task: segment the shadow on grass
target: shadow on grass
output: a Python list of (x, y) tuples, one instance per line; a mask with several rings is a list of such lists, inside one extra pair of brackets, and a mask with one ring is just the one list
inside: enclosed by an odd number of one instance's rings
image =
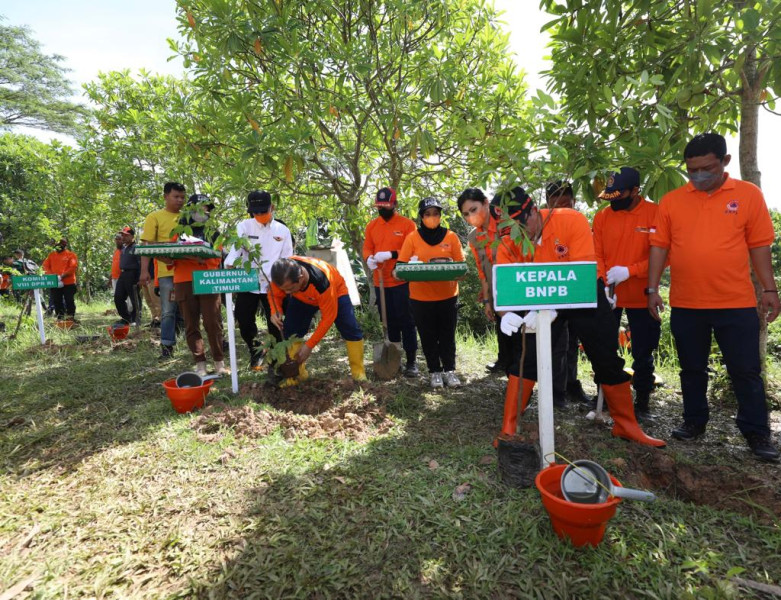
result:
[[(400, 431), (362, 445), (302, 439), (280, 443), (279, 453), (286, 458), (284, 466), (271, 460), (243, 483), (250, 508), (242, 517), (241, 534), (218, 542), (219, 552), (226, 556), (219, 566), (195, 581), (181, 596), (207, 598), (386, 598), (451, 597), (474, 598), (680, 598), (685, 591), (710, 594), (727, 587), (726, 574), (731, 567), (745, 568), (744, 577), (767, 581), (767, 573), (781, 572), (781, 541), (776, 531), (745, 518), (667, 499), (652, 506), (624, 503), (609, 528), (605, 542), (595, 549), (575, 549), (554, 536), (536, 490), (513, 490), (498, 483), (491, 439), (499, 426), (503, 380), (482, 377), (457, 390), (434, 394), (420, 385), (406, 386), (388, 406), (389, 412), (405, 422)], [(562, 450), (576, 452), (579, 458), (620, 454), (624, 442), (611, 439), (607, 430), (592, 429), (579, 444)], [(456, 487), (469, 485), (461, 498)], [(310, 381), (314, 394), (322, 388)]]

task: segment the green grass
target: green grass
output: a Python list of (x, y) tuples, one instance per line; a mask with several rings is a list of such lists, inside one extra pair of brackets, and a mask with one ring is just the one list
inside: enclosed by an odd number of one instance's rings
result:
[[(112, 317), (102, 315), (107, 305), (79, 306), (83, 324), (79, 332), (48, 331), (57, 347), (40, 348), (33, 323), (27, 323), (18, 341), (0, 341), (4, 372), (0, 397), (0, 427), (21, 416), (25, 422), (0, 430), (0, 592), (34, 575), (30, 598), (364, 598), (402, 597), (515, 598), (744, 598), (752, 595), (729, 581), (732, 575), (770, 584), (781, 580), (781, 534), (778, 523), (764, 524), (750, 517), (681, 502), (660, 491), (661, 500), (653, 505), (623, 503), (609, 526), (604, 543), (594, 549), (575, 549), (554, 536), (536, 490), (513, 490), (498, 482), (490, 442), (500, 423), (504, 381), (484, 373), (481, 366), (494, 357), (492, 347), (460, 334), (458, 371), (468, 383), (458, 390), (432, 394), (424, 382), (394, 381), (375, 388), (388, 392), (387, 410), (396, 423), (390, 433), (363, 444), (348, 440), (285, 439), (280, 431), (259, 440), (237, 437), (228, 429), (206, 440), (190, 428), (195, 416), (174, 414), (158, 382), (191, 366), (183, 350), (173, 363), (157, 363), (158, 348), (145, 335), (134, 350), (112, 349), (103, 330)], [(327, 393), (327, 378), (345, 377), (348, 369), (342, 344), (329, 337), (312, 357), (312, 393)], [(627, 445), (597, 431), (594, 452), (601, 460), (626, 454)], [(256, 403), (247, 397), (233, 397), (223, 381), (213, 398), (234, 406)], [(572, 415), (558, 423), (560, 437), (577, 434), (584, 424)], [(73, 336), (92, 332), (104, 335), (98, 343), (75, 345)], [(472, 490), (460, 501), (453, 499), (453, 489), (467, 482)], [(13, 313), (5, 306), (2, 319), (10, 323)], [(663, 373), (669, 384), (676, 384), (674, 372)], [(256, 377), (242, 370), (242, 383)]]

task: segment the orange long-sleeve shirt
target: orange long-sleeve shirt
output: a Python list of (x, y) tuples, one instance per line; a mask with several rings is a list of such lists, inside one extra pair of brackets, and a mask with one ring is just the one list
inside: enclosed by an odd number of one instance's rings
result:
[(61, 276), (63, 284), (67, 285), (76, 283), (76, 273), (78, 265), (78, 260), (76, 254), (66, 249), (61, 252), (54, 251), (47, 256), (42, 265), (43, 269), (46, 274), (52, 274)]
[(373, 281), (375, 286), (379, 286), (379, 273), (381, 269), (383, 276), (383, 283), (385, 287), (393, 287), (405, 284), (406, 282), (393, 277), (392, 273), (398, 259), (398, 254), (407, 235), (416, 230), (416, 225), (412, 220), (395, 213), (392, 218), (387, 221), (380, 217), (373, 219), (366, 227), (363, 249), (363, 256), (364, 260), (380, 251), (387, 251), (396, 253), (394, 258), (383, 262), (373, 273)]
[(546, 221), (551, 209), (541, 209), (540, 212), (544, 225), (541, 239), (535, 247), (534, 255), (532, 260), (522, 255), (522, 246), (515, 243), (507, 236), (503, 237), (497, 252), (497, 264), (503, 264), (525, 262), (545, 263), (585, 261), (592, 262), (596, 261), (592, 232), (586, 217), (574, 209), (559, 208), (554, 210), (553, 215)]
[[(343, 277), (334, 266), (320, 259), (298, 256), (291, 256), (291, 258), (308, 271), (310, 280), (307, 287), (293, 294), (292, 297), (306, 304), (318, 307), (321, 313), (321, 318), (318, 326), (305, 343), (311, 350), (315, 347), (328, 331), (334, 322), (338, 313), (338, 298), (349, 293)], [(282, 303), (287, 294), (271, 281), (269, 300), (273, 312), (282, 313)]]
[(606, 208), (597, 213), (593, 222), (593, 238), (600, 276), (606, 277), (607, 271), (614, 266), (626, 266), (629, 270), (629, 279), (616, 286), (617, 307), (630, 308), (646, 308), (647, 298), (644, 293), (647, 282), (651, 235), (655, 230), (655, 224), (659, 208), (657, 204), (641, 199), (640, 203), (630, 211), (623, 210), (617, 211)]
[(121, 273), (120, 264), (120, 258), (121, 252), (119, 249), (115, 249), (112, 259), (111, 272), (111, 279), (118, 279)]

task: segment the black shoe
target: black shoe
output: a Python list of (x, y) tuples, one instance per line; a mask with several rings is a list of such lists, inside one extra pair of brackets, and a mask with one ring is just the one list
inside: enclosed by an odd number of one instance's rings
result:
[(415, 361), (411, 361), (406, 364), (403, 372), (404, 376), (408, 378), (415, 378), (419, 377), (420, 373), (419, 369)]
[(584, 391), (580, 381), (576, 380), (573, 384), (567, 384), (566, 395), (570, 402), (576, 403), (589, 404), (591, 401)]
[(250, 369), (255, 371), (259, 371), (263, 369), (263, 360), (265, 353), (261, 351), (255, 351), (251, 352), (250, 359)]
[(487, 364), (485, 367), (488, 372), (499, 374), (505, 374), (507, 369), (507, 364), (496, 361), (497, 362)]
[(636, 395), (634, 406), (635, 416), (637, 421), (640, 423), (646, 422), (651, 423), (656, 421), (657, 417), (655, 414), (651, 413), (649, 408), (650, 394), (646, 393), (641, 393)]
[(160, 359), (165, 360), (173, 358), (174, 354), (174, 346), (161, 345), (161, 352)]
[(706, 425), (695, 424), (688, 422), (684, 422), (682, 425), (672, 431), (672, 436), (677, 439), (684, 441), (692, 441), (703, 435), (706, 429)]
[(774, 462), (778, 461), (781, 456), (778, 450), (773, 444), (769, 435), (758, 433), (749, 433), (745, 435), (748, 445), (755, 456), (760, 459), (765, 461)]
[(566, 410), (567, 406), (567, 403), (564, 397), (558, 397), (554, 396), (553, 399), (553, 405), (554, 409), (561, 410)]

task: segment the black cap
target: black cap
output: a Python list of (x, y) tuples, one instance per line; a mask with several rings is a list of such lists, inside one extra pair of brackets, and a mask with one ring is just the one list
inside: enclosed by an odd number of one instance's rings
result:
[(256, 190), (249, 193), (247, 200), (247, 209), (250, 214), (266, 213), (270, 210), (272, 203), (272, 199), (270, 193), (266, 191), (260, 191)]
[(207, 195), (201, 194), (194, 194), (189, 197), (188, 202), (189, 205), (203, 204), (210, 210), (214, 210), (214, 204)]
[(622, 167), (619, 172), (614, 172), (608, 179), (605, 189), (599, 194), (599, 198), (607, 200), (613, 200), (617, 198), (626, 190), (631, 190), (640, 185), (640, 175), (638, 171), (629, 167)]
[(492, 205), (505, 208), (509, 217), (519, 221), (520, 223), (525, 224), (534, 205), (533, 199), (527, 194), (523, 187), (517, 186), (508, 191), (497, 193), (493, 198), (491, 202)]
[(548, 184), (546, 187), (546, 200), (550, 199), (552, 196), (556, 196), (560, 195), (567, 194), (574, 196), (572, 185), (569, 181), (558, 180)]
[(433, 197), (426, 197), (419, 202), (418, 212), (420, 216), (429, 208), (434, 207), (438, 208), (443, 211), (444, 207), (441, 202), (437, 199)]

